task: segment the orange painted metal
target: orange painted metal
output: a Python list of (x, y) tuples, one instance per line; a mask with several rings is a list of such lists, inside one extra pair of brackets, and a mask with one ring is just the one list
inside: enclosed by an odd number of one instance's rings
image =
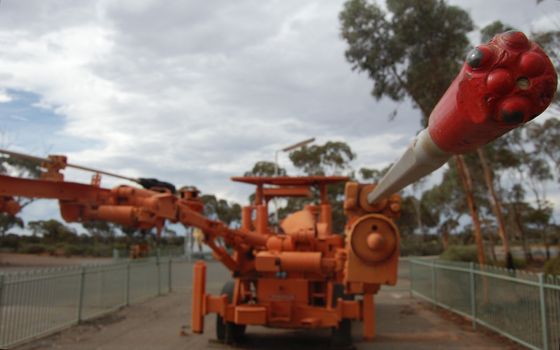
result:
[(264, 306), (250, 305), (244, 305), (242, 306), (236, 306), (234, 314), (234, 323), (238, 324), (253, 325), (263, 325), (267, 323), (267, 310)]
[(213, 313), (217, 313), (223, 317), (226, 313), (226, 309), (228, 304), (228, 300), (226, 295), (215, 296), (209, 295), (205, 295), (204, 299), (203, 310), (203, 314)]
[(363, 336), (365, 340), (372, 340), (375, 336), (375, 315), (374, 302), (374, 298), (373, 294), (367, 293), (363, 295), (362, 307), (363, 313)]
[(34, 198), (57, 199), (63, 201), (71, 201), (79, 203), (92, 203), (101, 204), (108, 203), (111, 196), (111, 190), (98, 188), (90, 185), (71, 182), (57, 182), (48, 180), (36, 179), (26, 179), (13, 177), (5, 175), (0, 175), (0, 195), (5, 196), (18, 196)]
[(288, 187), (279, 187), (267, 188), (263, 189), (263, 194), (265, 201), (267, 201), (275, 197), (311, 197), (312, 194), (309, 188), (304, 186), (292, 186)]
[(202, 261), (198, 261), (194, 264), (193, 273), (193, 287), (192, 296), (191, 315), (192, 313), (191, 326), (193, 333), (203, 333), (204, 329), (204, 318), (205, 312), (204, 312), (206, 280), (206, 264)]

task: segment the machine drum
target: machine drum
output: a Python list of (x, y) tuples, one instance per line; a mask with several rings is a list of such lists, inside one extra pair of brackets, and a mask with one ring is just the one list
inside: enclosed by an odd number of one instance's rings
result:
[(373, 264), (381, 262), (392, 256), (397, 246), (397, 229), (391, 220), (384, 216), (376, 214), (371, 214), (362, 217), (352, 225), (350, 243), (353, 251), (359, 259), (368, 264)]

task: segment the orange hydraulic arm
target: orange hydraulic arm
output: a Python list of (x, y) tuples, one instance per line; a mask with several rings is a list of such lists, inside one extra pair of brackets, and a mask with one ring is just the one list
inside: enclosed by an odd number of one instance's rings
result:
[(27, 179), (8, 176), (4, 175), (0, 175), (0, 196), (18, 196), (32, 198), (57, 199), (63, 201), (72, 201), (84, 203), (96, 203), (101, 204), (109, 200), (111, 191), (109, 190), (89, 185), (71, 182), (54, 181), (38, 179)]
[(6, 203), (0, 207), (0, 211), (14, 214), (18, 212), (9, 203), (14, 201), (10, 197), (20, 197), (54, 199), (59, 200), (62, 217), (69, 222), (79, 222), (95, 220), (102, 220), (117, 223), (122, 225), (143, 228), (155, 227), (161, 229), (166, 219), (175, 219), (176, 212), (174, 195), (167, 193), (162, 193), (125, 186), (120, 186), (110, 190), (91, 185), (72, 182), (45, 180), (41, 179), (26, 179), (0, 175), (0, 203)]
[(112, 189), (98, 187), (98, 179), (93, 185), (64, 181), (52, 171), (47, 175), (49, 179), (27, 179), (0, 175), (0, 212), (16, 215), (21, 209), (14, 197), (53, 199), (59, 200), (61, 215), (66, 222), (85, 222), (95, 220), (113, 222), (127, 227), (156, 228), (159, 234), (166, 220), (200, 228), (205, 234), (205, 242), (212, 250), (217, 258), (232, 271), (240, 271), (239, 262), (231, 257), (224, 247), (217, 244), (216, 237), (222, 237), (225, 243), (238, 251), (246, 252), (255, 247), (265, 247), (268, 236), (247, 231), (231, 229), (221, 222), (203, 216), (203, 204), (197, 196), (198, 191), (192, 189), (180, 192), (178, 197), (168, 191), (161, 192), (128, 186), (119, 186)]

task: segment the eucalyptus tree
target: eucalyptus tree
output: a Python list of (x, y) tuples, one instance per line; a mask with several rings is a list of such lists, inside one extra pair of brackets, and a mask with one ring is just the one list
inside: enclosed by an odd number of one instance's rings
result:
[[(459, 7), (450, 5), (442, 0), (386, 0), (387, 13), (378, 4), (362, 0), (348, 0), (339, 16), (341, 23), (341, 35), (348, 45), (345, 55), (354, 70), (366, 72), (373, 81), (372, 95), (378, 100), (384, 97), (397, 101), (408, 99), (421, 111), (420, 125), (426, 127), (431, 112), (457, 73), (470, 46), (467, 34), (475, 28), (468, 13)], [(484, 263), (484, 253), (478, 214), (473, 195), (469, 171), (462, 156), (456, 156), (455, 160), (469, 206), (479, 250), (479, 262)]]
[[(308, 146), (304, 146), (291, 152), (289, 157), (295, 167), (309, 176), (346, 175), (353, 177), (353, 172), (351, 163), (356, 157), (349, 145), (343, 142), (327, 141), (324, 145), (316, 144)], [(329, 185), (327, 193), (332, 206), (332, 214), (333, 230), (336, 232), (343, 232), (346, 219), (342, 205), (344, 198), (344, 183)], [(292, 198), (288, 201), (288, 205), (285, 209), (293, 211), (294, 209), (301, 208), (303, 203), (302, 199)], [(280, 210), (281, 215), (285, 215), (286, 211)]]
[[(18, 177), (23, 177), (38, 178), (41, 172), (39, 163), (28, 159), (12, 157), (8, 156), (4, 157), (0, 156), (0, 174), (7, 174)], [(9, 230), (15, 227), (23, 228), (24, 224), (23, 220), (17, 216), (4, 213), (0, 213), (0, 237), (4, 237)], [(15, 198), (22, 209), (34, 201), (33, 199), (20, 197), (22, 198)]]
[(258, 176), (262, 177), (271, 176), (284, 176), (288, 174), (285, 169), (277, 166), (274, 162), (266, 161), (259, 161), (254, 164), (253, 168), (249, 171), (245, 172), (244, 176)]

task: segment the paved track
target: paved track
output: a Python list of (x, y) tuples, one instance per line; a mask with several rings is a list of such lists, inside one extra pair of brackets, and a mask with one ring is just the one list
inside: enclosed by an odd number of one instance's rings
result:
[[(107, 317), (66, 330), (58, 334), (18, 347), (17, 350), (46, 349), (120, 350), (185, 349), (229, 349), (233, 348), (214, 341), (214, 316), (207, 316), (204, 335), (193, 335), (190, 330), (190, 290), (182, 290), (119, 311)], [(520, 349), (507, 341), (479, 332), (472, 332), (467, 322), (458, 322), (435, 311), (429, 306), (409, 297), (408, 280), (403, 273), (396, 288), (384, 288), (376, 298), (377, 324), (377, 339), (370, 343), (361, 341), (361, 323), (355, 323), (353, 329), (353, 338), (357, 349), (420, 349)], [(246, 349), (287, 349), (294, 350), (325, 349), (329, 347), (329, 331), (324, 330), (308, 331), (292, 331), (269, 329), (262, 327), (248, 327), (246, 340), (235, 348)], [(223, 282), (229, 278), (227, 273), (219, 264), (209, 262), (208, 275), (208, 290), (215, 293), (219, 291)]]

